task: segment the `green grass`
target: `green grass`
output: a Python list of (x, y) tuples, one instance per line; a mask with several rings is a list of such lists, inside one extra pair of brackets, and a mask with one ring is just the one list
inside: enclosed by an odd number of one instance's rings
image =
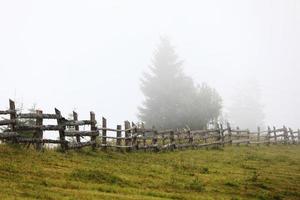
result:
[(63, 154), (52, 150), (42, 152), (4, 145), (0, 145), (0, 199), (137, 199), (226, 199), (233, 200), (252, 199), (269, 200), (292, 199), (300, 199), (300, 145), (290, 145), (263, 146), (259, 147), (255, 146), (225, 147), (225, 149), (205, 149), (155, 153), (144, 152), (134, 153), (104, 152), (92, 152), (89, 148), (79, 152), (71, 151)]

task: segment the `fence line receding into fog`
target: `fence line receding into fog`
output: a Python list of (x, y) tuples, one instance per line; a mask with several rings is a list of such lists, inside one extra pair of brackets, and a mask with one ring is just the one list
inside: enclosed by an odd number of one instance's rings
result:
[[(122, 149), (130, 151), (145, 150), (151, 150), (155, 151), (215, 146), (236, 145), (244, 144), (246, 145), (255, 144), (257, 145), (264, 144), (268, 145), (281, 143), (286, 144), (300, 144), (300, 129), (295, 131), (284, 126), (282, 128), (270, 127), (265, 131), (261, 131), (259, 127), (255, 133), (248, 130), (243, 130), (238, 127), (232, 128), (228, 122), (227, 125), (217, 124), (215, 128), (206, 130), (192, 130), (187, 127), (176, 130), (158, 130), (154, 128), (149, 129), (145, 128), (143, 124), (137, 124), (125, 121), (123, 126), (118, 124), (115, 128), (108, 128), (106, 118), (102, 117), (101, 125), (97, 124), (95, 113), (90, 111), (90, 119), (86, 120), (78, 120), (78, 114), (73, 111), (73, 119), (67, 119), (63, 117), (58, 109), (55, 109), (55, 114), (46, 114), (39, 110), (34, 113), (25, 113), (17, 112), (14, 101), (9, 100), (9, 109), (0, 111), (0, 115), (9, 117), (0, 119), (0, 126), (2, 130), (0, 133), (0, 140), (5, 143), (23, 144), (28, 146), (33, 145), (37, 150), (41, 150), (45, 144), (58, 144), (63, 151), (70, 149), (77, 149), (89, 146), (95, 149), (102, 149), (104, 150), (109, 148), (121, 150)], [(45, 131), (56, 131), (60, 134), (58, 139), (44, 139), (43, 135)], [(49, 119), (56, 120), (56, 125), (44, 125), (44, 119)], [(89, 125), (89, 131), (81, 130), (81, 126)], [(29, 124), (23, 120), (31, 120)], [(88, 142), (85, 138), (89, 138)]]

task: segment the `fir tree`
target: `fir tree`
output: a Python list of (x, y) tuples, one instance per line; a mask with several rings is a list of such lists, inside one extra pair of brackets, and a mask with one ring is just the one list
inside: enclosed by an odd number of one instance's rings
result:
[(141, 89), (145, 96), (145, 100), (142, 107), (139, 108), (139, 118), (149, 127), (154, 125), (158, 128), (181, 128), (188, 126), (195, 128), (199, 128), (205, 126), (208, 121), (218, 116), (220, 108), (220, 99), (217, 93), (212, 89), (205, 85), (196, 88), (192, 79), (184, 74), (182, 67), (183, 63), (178, 57), (173, 47), (167, 38), (161, 38), (161, 41), (157, 49), (154, 54), (152, 64), (149, 68), (150, 72), (144, 74), (142, 80)]

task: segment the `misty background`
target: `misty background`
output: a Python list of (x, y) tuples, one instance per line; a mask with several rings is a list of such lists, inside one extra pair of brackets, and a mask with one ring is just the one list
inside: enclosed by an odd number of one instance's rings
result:
[(161, 36), (168, 36), (175, 47), (180, 58), (184, 60), (184, 71), (198, 83), (205, 82), (217, 89), (223, 100), (223, 112), (227, 113), (238, 91), (250, 82), (256, 82), (260, 89), (265, 118), (265, 124), (279, 126), (285, 124), (294, 128), (300, 128), (300, 118), (300, 2), (296, 0), (222, 1), (155, 1), (122, 0), (98, 1), (8, 1), (0, 0), (0, 101), (1, 110), (8, 107), (8, 98), (15, 99), (19, 104), (23, 103), (25, 108), (30, 108), (34, 103), (45, 112), (54, 113), (55, 106), (66, 116), (75, 109), (81, 119), (89, 117), (89, 111), (94, 111), (99, 122), (102, 115), (108, 119), (108, 125), (116, 125), (126, 120), (137, 121), (138, 107), (144, 99), (140, 89), (140, 80), (143, 72), (148, 68)]

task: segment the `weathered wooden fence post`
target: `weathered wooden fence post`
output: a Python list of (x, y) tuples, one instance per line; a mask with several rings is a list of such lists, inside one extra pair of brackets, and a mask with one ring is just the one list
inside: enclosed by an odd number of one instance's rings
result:
[(182, 139), (182, 134), (180, 130), (177, 128), (176, 132), (177, 138), (177, 144), (179, 144), (179, 149), (180, 147), (181, 142), (182, 144), (181, 137)]
[(248, 142), (247, 140), (247, 145), (250, 145), (250, 131), (251, 130), (247, 129), (247, 136)]
[[(73, 112), (73, 118), (74, 122), (78, 121), (78, 115), (74, 110)], [(81, 141), (81, 137), (78, 133), (78, 135), (76, 135), (76, 139), (77, 143), (80, 143)], [(74, 127), (75, 131), (79, 131), (79, 125), (76, 125), (76, 122)]]
[(238, 130), (240, 130), (239, 126), (236, 127), (237, 131), (237, 139), (238, 141), (237, 146), (240, 146), (239, 139), (240, 141), (240, 131)]
[(157, 136), (158, 138), (158, 133), (156, 129), (154, 128), (156, 127), (151, 128), (153, 129), (153, 132), (152, 145), (156, 151), (157, 149), (158, 151), (158, 147), (157, 144), (158, 146), (157, 142), (158, 142)]
[[(93, 132), (97, 131), (97, 127), (96, 126), (97, 122), (96, 120), (95, 113), (91, 111), (90, 114), (90, 118), (91, 124), (90, 128), (91, 132)], [(92, 147), (93, 150), (95, 150), (97, 146), (97, 136), (93, 134), (91, 137)]]
[(194, 138), (192, 133), (189, 127), (187, 131), (187, 132), (189, 140), (190, 147), (191, 146), (193, 146)]
[(107, 126), (107, 122), (106, 118), (102, 117), (102, 141), (101, 143), (102, 149), (106, 150), (107, 148), (107, 129), (106, 131)]
[(259, 147), (260, 143), (260, 134), (261, 130), (259, 126), (257, 128), (257, 144)]
[[(122, 132), (122, 126), (121, 125), (117, 125), (117, 134), (116, 132), (117, 136), (116, 145), (119, 146), (121, 146), (121, 142)], [(119, 147), (117, 147), (117, 149), (122, 149)]]
[[(15, 126), (17, 121), (16, 122), (17, 118), (17, 115), (15, 106), (15, 102), (13, 100), (9, 99), (9, 104), (10, 118), (11, 122), (9, 126), (11, 132), (15, 132), (16, 130)], [(13, 141), (14, 143), (17, 142), (15, 138)]]
[(133, 122), (131, 123), (132, 127), (132, 148), (133, 150), (137, 150), (138, 148), (138, 144), (137, 135), (138, 133), (136, 124)]
[(268, 140), (267, 145), (270, 145), (271, 131), (272, 133), (270, 126), (268, 126), (267, 137), (267, 142)]
[(221, 139), (222, 147), (224, 147), (224, 138), (225, 140), (224, 133), (223, 126), (221, 123), (219, 129)]
[(66, 127), (64, 118), (62, 116), (60, 111), (56, 108), (55, 107), (55, 112), (58, 118), (57, 119), (57, 123), (59, 127), (59, 136), (61, 144), (61, 150), (63, 151), (67, 150), (68, 146), (65, 139), (65, 131)]
[(142, 123), (142, 128), (141, 126), (142, 130), (143, 144), (144, 149), (146, 150), (146, 136), (144, 123)]
[(274, 139), (276, 145), (277, 143), (277, 138), (276, 127), (274, 125), (273, 127)]
[[(35, 133), (35, 137), (34, 138), (38, 139), (37, 143), (36, 144), (36, 148), (37, 150), (41, 150), (43, 145), (40, 140), (44, 139), (43, 138), (43, 131), (40, 127), (39, 130), (38, 128)], [(41, 110), (37, 110), (36, 113), (37, 114), (36, 123), (37, 126), (41, 127), (43, 124), (43, 115), (42, 117), (43, 112)]]
[(232, 133), (231, 129), (230, 124), (231, 123), (227, 122), (227, 126), (229, 141), (229, 145), (232, 146)]
[(134, 129), (135, 133), (136, 137), (135, 136), (136, 140), (136, 146), (137, 150), (140, 149), (141, 145), (142, 142), (141, 137), (143, 134), (142, 130), (141, 132), (141, 128), (140, 124), (139, 124), (135, 126), (135, 131)]
[(125, 121), (124, 125), (125, 129), (125, 145), (127, 148), (127, 150), (130, 150), (132, 148), (130, 134), (131, 132), (130, 127), (130, 123), (129, 121)]
[(163, 147), (165, 144), (166, 136), (165, 138), (165, 133), (163, 133), (161, 134), (162, 142)]
[(204, 134), (204, 143), (207, 143), (208, 135), (207, 129), (206, 132)]
[(288, 144), (288, 132), (286, 127), (284, 126), (283, 125), (284, 139), (284, 144)]
[(170, 132), (170, 144), (171, 150), (175, 149), (175, 143), (174, 132), (172, 129)]
[(290, 127), (289, 130), (291, 136), (292, 142), (294, 144), (295, 144), (295, 140), (294, 136), (293, 131)]

